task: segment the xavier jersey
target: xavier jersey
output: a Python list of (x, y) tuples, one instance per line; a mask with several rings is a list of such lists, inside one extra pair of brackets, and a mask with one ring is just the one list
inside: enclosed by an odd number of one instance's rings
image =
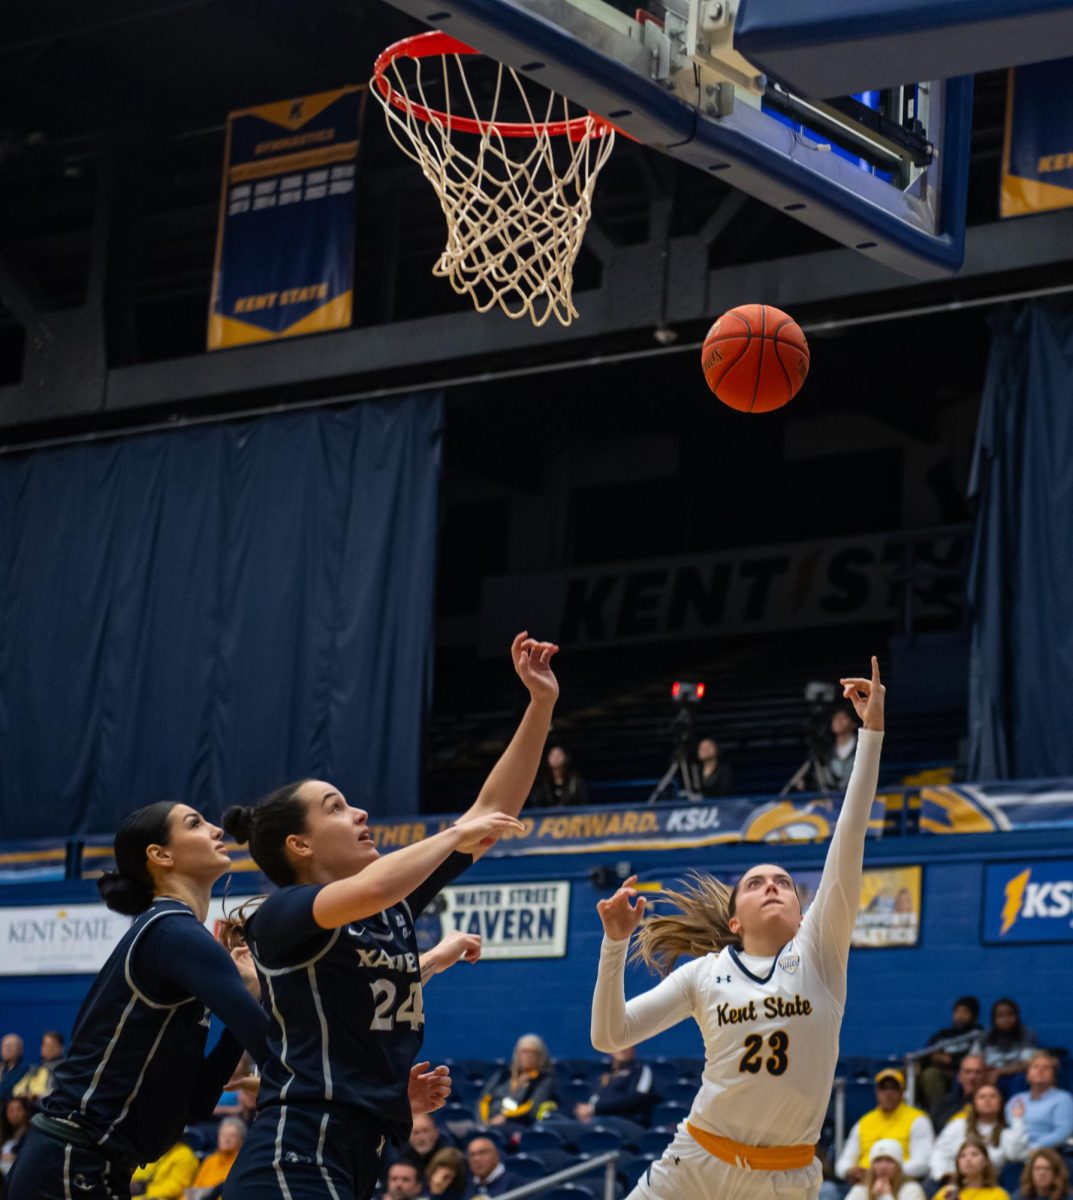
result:
[(681, 966), (650, 991), (625, 1003), (622, 980), (629, 941), (604, 939), (592, 1021), (594, 1046), (605, 1051), (635, 1044), (693, 1016), (701, 1030), (706, 1052), (702, 1083), (691, 1110), (689, 1122), (713, 1134), (753, 1146), (796, 1146), (814, 1144), (820, 1136), (838, 1056), (838, 1038), (846, 996), (846, 971), (851, 938), (858, 907), (864, 841), (876, 788), (882, 733), (861, 730), (853, 773), (817, 893), (795, 936), (771, 959), (754, 958), (731, 945)]
[(263, 1069), (259, 1106), (285, 1105), (346, 1106), (375, 1114), (387, 1134), (400, 1141), (407, 1140), (412, 1123), (408, 1094), (409, 1072), (421, 1050), (425, 1017), (414, 921), (435, 894), (473, 862), (469, 855), (454, 854), (403, 902), (365, 920), (330, 930), (321, 929), (312, 916), (319, 885), (292, 885), (270, 895), (247, 922), (247, 939), (263, 981), (263, 1000), (270, 1014), (269, 1057)]
[[(53, 1092), (41, 1102), (43, 1110), (51, 1117), (72, 1121), (93, 1138), (106, 1156), (141, 1163), (155, 1160), (177, 1140), (188, 1120), (209, 1119), (222, 1089), (241, 1059), (243, 1044), (259, 1061), (266, 1057), (267, 1018), (247, 992), (229, 956), (185, 904), (161, 898), (135, 920), (99, 972), (78, 1014), (68, 1055), (55, 1071)], [(210, 1055), (204, 1056), (212, 1009), (228, 1026)]]

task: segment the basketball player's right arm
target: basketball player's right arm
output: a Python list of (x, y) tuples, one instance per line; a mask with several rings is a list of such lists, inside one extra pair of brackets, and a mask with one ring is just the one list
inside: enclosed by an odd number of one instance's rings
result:
[(873, 656), (871, 679), (855, 678), (842, 680), (845, 698), (851, 700), (862, 722), (853, 769), (826, 859), (820, 883), (802, 928), (802, 936), (815, 947), (826, 984), (838, 1000), (844, 999), (846, 970), (852, 934), (858, 913), (865, 841), (876, 791), (884, 727), (885, 688), (881, 683), (877, 659)]
[(693, 1007), (690, 983), (691, 965), (675, 971), (652, 989), (626, 1003), (624, 991), (624, 970), (630, 938), (643, 916), (646, 901), (632, 886), (636, 879), (632, 876), (610, 899), (598, 901), (597, 908), (604, 930), (597, 981), (592, 1003), (591, 1038), (594, 1049), (602, 1053), (611, 1053), (632, 1046), (667, 1029), (691, 1015)]
[(313, 902), (312, 915), (317, 925), (323, 929), (333, 929), (368, 918), (405, 899), (455, 851), (471, 855), (491, 845), (510, 830), (520, 830), (525, 828), (514, 816), (495, 812), (461, 820), (449, 829), (378, 859), (355, 875), (320, 887)]

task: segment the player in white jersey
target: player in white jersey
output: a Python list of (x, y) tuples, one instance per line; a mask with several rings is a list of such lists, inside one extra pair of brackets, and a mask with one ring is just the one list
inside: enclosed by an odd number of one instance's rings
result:
[[(615, 895), (597, 906), (605, 931), (592, 1013), (592, 1043), (606, 1054), (643, 1041), (692, 1016), (703, 1033), (706, 1059), (700, 1090), (667, 1150), (640, 1180), (628, 1200), (816, 1200), (822, 1171), (814, 1152), (828, 1105), (838, 1054), (838, 1038), (845, 1002), (848, 955), (859, 901), (864, 843), (875, 794), (884, 724), (884, 689), (873, 657), (871, 679), (847, 678), (840, 682), (863, 722), (853, 771), (817, 892), (804, 918), (793, 881), (783, 868), (767, 864), (748, 869), (732, 891), (710, 876), (698, 874), (685, 892), (668, 894), (678, 903), (679, 913), (652, 918), (639, 933), (635, 955), (666, 975), (656, 987), (626, 1003), (623, 974), (630, 938), (640, 924), (646, 905), (629, 880)], [(672, 971), (678, 957), (692, 954), (692, 961)]]

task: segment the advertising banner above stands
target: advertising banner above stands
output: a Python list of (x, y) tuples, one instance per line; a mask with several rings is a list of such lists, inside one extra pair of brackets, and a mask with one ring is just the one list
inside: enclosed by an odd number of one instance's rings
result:
[[(670, 850), (745, 842), (822, 841), (830, 837), (841, 803), (840, 797), (729, 799), (694, 804), (686, 802), (522, 812), (523, 829), (488, 851), (489, 858), (631, 850)], [(886, 818), (904, 816), (906, 832), (918, 828), (921, 834), (962, 834), (1047, 829), (1073, 829), (1073, 778), (1026, 783), (972, 784), (908, 787), (881, 792), (871, 817), (871, 834), (880, 836)], [(8, 843), (0, 846), (0, 882), (63, 878), (64, 843)], [(395, 819), (373, 818), (370, 826), (382, 852), (414, 843), (448, 826), (454, 817), (436, 815)], [(93, 878), (113, 866), (111, 835), (98, 835), (82, 839), (82, 878)], [(230, 846), (236, 873), (257, 871), (245, 848)]]
[(480, 621), (480, 653), (498, 656), (518, 628), (538, 628), (563, 646), (596, 647), (740, 633), (896, 620), (902, 612), (906, 580), (913, 580), (913, 610), (917, 619), (955, 615), (962, 608), (969, 527), (954, 526), (912, 533), (895, 533), (757, 547), (725, 553), (586, 566), (571, 570), (498, 577), (484, 581)]
[(474, 885), (454, 885), (446, 888), (418, 921), (419, 944), (423, 950), (433, 945), (453, 930), (482, 937), (481, 959), (561, 958), (566, 956), (570, 893), (570, 881), (536, 882), (525, 881)]
[(982, 940), (986, 943), (998, 945), (1012, 943), (1073, 942), (1073, 860), (990, 864), (986, 869)]

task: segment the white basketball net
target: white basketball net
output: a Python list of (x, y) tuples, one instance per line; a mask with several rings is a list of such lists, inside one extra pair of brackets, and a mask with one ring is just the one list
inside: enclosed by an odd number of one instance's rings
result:
[[(432, 273), (446, 279), (459, 295), (469, 295), (478, 312), (497, 306), (510, 318), (528, 316), (537, 327), (553, 316), (565, 327), (578, 315), (572, 299), (573, 269), (589, 219), (597, 176), (614, 147), (614, 129), (595, 115), (570, 117), (567, 100), (549, 91), (536, 110), (516, 71), (497, 63), (493, 93), (481, 114), (461, 53), (439, 53), (432, 57), (400, 56), (389, 61), (370, 87), (385, 110), (392, 139), (420, 168), (435, 190), (447, 223), (447, 243)], [(529, 129), (520, 137), (520, 126), (499, 116), (514, 104)], [(436, 109), (425, 89), (435, 89)]]

